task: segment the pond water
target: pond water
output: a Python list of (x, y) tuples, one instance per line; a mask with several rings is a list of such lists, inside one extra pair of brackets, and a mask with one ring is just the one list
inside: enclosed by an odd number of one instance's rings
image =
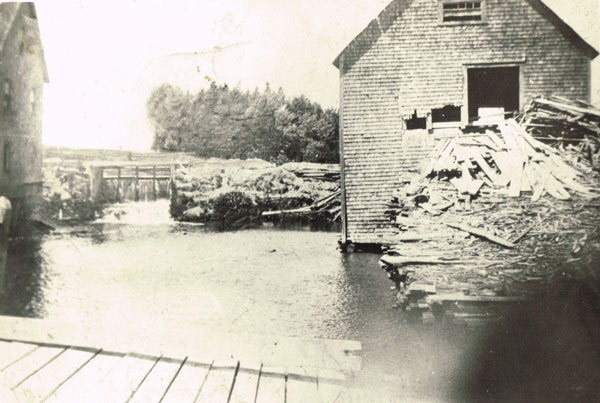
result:
[[(8, 275), (8, 298), (2, 307), (1, 314), (54, 319), (74, 318), (85, 323), (107, 323), (123, 329), (133, 323), (149, 323), (156, 329), (178, 329), (188, 333), (207, 328), (225, 332), (356, 340), (363, 342), (363, 381), (402, 395), (435, 398), (446, 396), (466, 344), (451, 340), (444, 334), (408, 322), (401, 311), (393, 308), (394, 294), (390, 289), (391, 283), (377, 265), (379, 255), (366, 253), (342, 254), (335, 248), (340, 234), (336, 231), (312, 231), (307, 228), (278, 228), (270, 226), (231, 232), (217, 232), (204, 226), (173, 223), (168, 218), (164, 201), (153, 203), (129, 204), (115, 207), (102, 221), (82, 227), (56, 231), (36, 241), (14, 243), (11, 247)], [(153, 331), (146, 337), (165, 337)]]

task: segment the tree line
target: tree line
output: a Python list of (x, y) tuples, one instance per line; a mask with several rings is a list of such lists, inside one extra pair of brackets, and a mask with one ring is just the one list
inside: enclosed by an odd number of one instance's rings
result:
[(274, 92), (267, 83), (265, 90), (243, 91), (238, 88), (230, 88), (225, 84), (219, 85), (213, 82), (210, 87), (193, 94), (167, 83), (158, 86), (151, 93), (146, 104), (147, 115), (154, 129), (153, 146), (155, 150), (192, 152), (201, 157), (234, 158), (244, 159), (259, 158), (279, 164), (292, 161), (302, 162), (337, 163), (339, 159), (338, 138), (339, 118), (336, 109), (327, 109), (301, 95), (287, 100), (281, 88)]

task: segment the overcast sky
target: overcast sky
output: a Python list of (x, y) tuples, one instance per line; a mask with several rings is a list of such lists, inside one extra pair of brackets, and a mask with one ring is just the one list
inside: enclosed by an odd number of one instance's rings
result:
[[(40, 27), (50, 78), (45, 88), (44, 111), (44, 140), (46, 144), (98, 148), (149, 149), (152, 135), (145, 114), (145, 100), (153, 87), (166, 81), (193, 91), (209, 85), (208, 78), (244, 88), (263, 87), (267, 80), (273, 89), (282, 86), (287, 96), (303, 94), (327, 107), (337, 107), (339, 94), (338, 70), (331, 63), (342, 49), (388, 4), (390, 0), (230, 0), (222, 1), (200, 0), (107, 0), (101, 1), (53, 0), (36, 2)], [(561, 17), (574, 26), (581, 35), (600, 48), (599, 20), (600, 0), (545, 0)], [(600, 62), (596, 59), (594, 69), (594, 99), (600, 102)]]

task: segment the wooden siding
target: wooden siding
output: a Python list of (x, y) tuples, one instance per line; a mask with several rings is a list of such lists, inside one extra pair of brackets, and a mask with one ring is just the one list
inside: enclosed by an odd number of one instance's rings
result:
[(341, 58), (343, 116), (342, 120), (347, 218), (346, 227), (348, 239), (356, 243), (380, 243), (391, 230), (385, 217), (386, 204), (399, 182), (408, 178), (433, 147), (433, 139), (426, 135), (408, 140), (403, 136), (402, 119), (417, 110), (422, 116), (431, 110), (449, 104), (464, 105), (466, 92), (465, 85), (466, 68), (470, 66), (515, 64), (521, 68), (521, 103), (527, 103), (533, 96), (554, 94), (583, 99), (589, 98), (590, 53), (575, 44), (577, 38), (566, 37), (563, 30), (533, 8), (528, 0), (486, 0), (487, 17), (485, 23), (476, 23), (444, 25), (439, 22), (438, 0), (396, 0), (347, 47)]

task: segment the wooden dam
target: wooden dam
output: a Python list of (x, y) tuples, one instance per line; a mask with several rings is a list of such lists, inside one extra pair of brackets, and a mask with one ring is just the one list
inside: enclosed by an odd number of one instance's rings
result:
[(96, 200), (105, 189), (109, 189), (113, 194), (114, 199), (121, 201), (128, 200), (138, 201), (143, 200), (155, 200), (159, 198), (168, 196), (176, 167), (181, 166), (189, 167), (189, 162), (132, 162), (94, 162), (90, 164), (91, 176), (91, 187), (93, 196)]

